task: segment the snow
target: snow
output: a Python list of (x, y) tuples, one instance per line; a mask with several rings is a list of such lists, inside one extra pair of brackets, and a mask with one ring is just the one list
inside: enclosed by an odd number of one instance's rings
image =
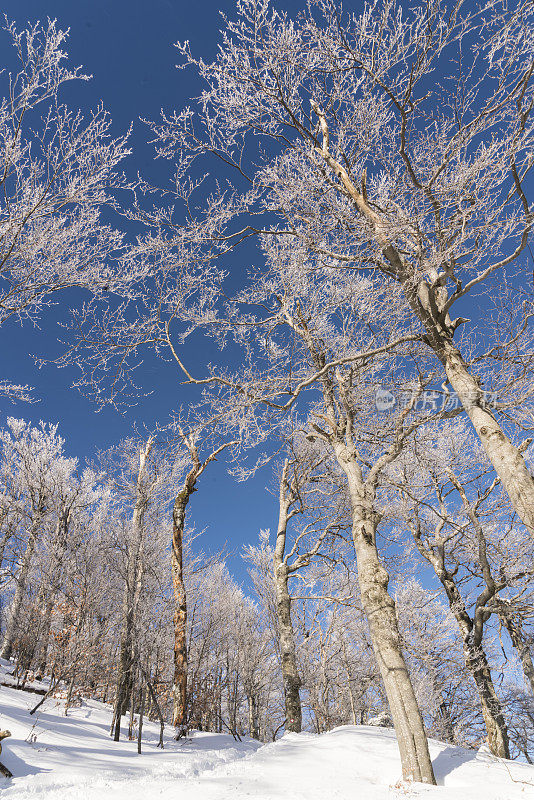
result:
[(109, 800), (145, 800), (154, 797), (163, 800), (225, 800), (245, 798), (264, 800), (394, 800), (398, 798), (449, 800), (534, 800), (534, 767), (496, 760), (493, 756), (430, 740), (430, 747), (439, 788), (403, 783), (394, 731), (368, 726), (343, 726), (324, 734), (287, 734), (276, 742), (262, 745), (249, 739), (237, 743), (230, 735), (196, 732), (188, 741), (174, 742), (167, 728), (164, 750), (156, 748), (160, 725), (144, 721), (143, 754), (137, 755), (136, 744), (125, 739), (117, 743), (109, 738), (111, 707), (89, 699), (63, 716), (64, 702), (49, 698), (34, 717), (27, 713), (40, 696), (2, 686), (0, 690), (0, 727), (10, 729), (12, 737), (3, 741), (2, 761), (15, 774), (13, 780), (0, 779), (1, 800)]

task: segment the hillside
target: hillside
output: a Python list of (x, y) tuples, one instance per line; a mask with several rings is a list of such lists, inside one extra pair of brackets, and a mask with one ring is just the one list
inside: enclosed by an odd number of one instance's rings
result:
[(434, 796), (438, 800), (521, 800), (534, 797), (534, 767), (508, 762), (498, 762), (491, 756), (431, 741), (431, 751), (439, 785), (438, 789), (400, 783), (401, 772), (394, 733), (389, 730), (364, 726), (343, 726), (323, 735), (287, 734), (279, 741), (262, 746), (251, 740), (236, 742), (228, 735), (196, 732), (188, 742), (174, 742), (168, 729), (163, 752), (157, 748), (158, 725), (145, 722), (142, 756), (136, 753), (136, 743), (123, 740), (117, 744), (109, 739), (110, 707), (89, 699), (63, 716), (62, 701), (48, 700), (34, 719), (27, 713), (37, 700), (35, 695), (2, 686), (0, 690), (0, 727), (10, 729), (13, 737), (6, 740), (2, 760), (16, 776), (10, 781), (1, 778), (2, 800), (72, 800), (83, 795), (84, 800), (139, 800), (154, 796), (166, 800), (185, 797), (189, 800), (228, 800), (236, 798), (311, 800), (335, 799), (388, 800)]

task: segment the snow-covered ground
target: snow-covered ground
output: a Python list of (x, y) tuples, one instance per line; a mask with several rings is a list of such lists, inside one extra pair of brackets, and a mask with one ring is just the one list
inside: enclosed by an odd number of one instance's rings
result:
[(40, 698), (36, 695), (0, 686), (0, 727), (11, 730), (12, 738), (5, 740), (1, 759), (16, 776), (10, 781), (0, 778), (0, 793), (2, 800), (137, 800), (155, 797), (164, 800), (234, 800), (242, 798), (269, 800), (394, 800), (402, 798), (434, 798), (442, 800), (534, 800), (534, 767), (508, 762), (499, 762), (489, 756), (431, 741), (431, 750), (439, 788), (403, 784), (395, 736), (391, 730), (361, 726), (345, 726), (319, 736), (310, 734), (286, 734), (280, 741), (262, 746), (250, 739), (239, 743), (226, 735), (196, 733), (188, 742), (173, 742), (168, 731), (164, 751), (156, 748), (159, 725), (145, 722), (143, 752), (139, 757), (135, 741), (112, 742), (109, 736), (110, 707), (89, 699), (63, 716), (63, 703), (50, 698), (33, 718), (27, 712)]

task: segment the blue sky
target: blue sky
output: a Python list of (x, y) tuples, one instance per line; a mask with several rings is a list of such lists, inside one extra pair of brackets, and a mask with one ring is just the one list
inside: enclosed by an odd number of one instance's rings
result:
[[(134, 122), (132, 141), (135, 151), (125, 166), (134, 175), (137, 169), (163, 181), (167, 175), (153, 162), (151, 149), (145, 142), (146, 133), (138, 117), (157, 119), (161, 109), (179, 108), (200, 91), (193, 72), (176, 70), (175, 41), (189, 39), (193, 51), (207, 58), (214, 55), (221, 25), (220, 6), (211, 0), (195, 3), (172, 0), (8, 0), (1, 5), (3, 12), (22, 29), (29, 22), (56, 18), (60, 27), (71, 29), (67, 48), (72, 64), (81, 64), (94, 78), (88, 83), (77, 82), (68, 86), (61, 97), (74, 108), (94, 108), (101, 100), (111, 114), (117, 135)], [(59, 422), (61, 434), (67, 439), (67, 452), (83, 459), (131, 434), (134, 424), (151, 426), (158, 421), (164, 423), (173, 408), (188, 401), (188, 390), (182, 386), (175, 368), (147, 356), (140, 375), (145, 391), (154, 390), (141, 404), (121, 415), (109, 407), (98, 413), (92, 402), (70, 387), (75, 373), (50, 366), (38, 370), (31, 355), (47, 357), (58, 351), (59, 322), (67, 317), (67, 309), (74, 296), (62, 295), (59, 301), (44, 314), (37, 327), (10, 322), (0, 330), (0, 377), (35, 387), (39, 402), (33, 405), (0, 402), (0, 425), (10, 415), (38, 421)], [(276, 501), (264, 488), (272, 483), (270, 471), (264, 471), (252, 481), (237, 485), (225, 472), (222, 464), (215, 464), (206, 472), (190, 506), (192, 519), (198, 529), (206, 528), (203, 545), (217, 550), (226, 540), (230, 549), (238, 551), (243, 543), (255, 540), (259, 528), (275, 526), (277, 515)], [(205, 344), (197, 356), (201, 364), (213, 357)], [(282, 7), (293, 13), (301, 7), (300, 2), (285, 0)], [(231, 562), (239, 578), (245, 575), (238, 557)], [(222, 9), (230, 13), (235, 3), (224, 3)]]
[[(22, 29), (29, 22), (56, 17), (61, 28), (71, 28), (68, 49), (72, 65), (82, 64), (85, 71), (93, 75), (91, 82), (77, 82), (67, 86), (61, 98), (74, 108), (91, 109), (102, 101), (112, 117), (117, 136), (135, 122), (131, 142), (135, 151), (124, 167), (134, 176), (137, 170), (161, 184), (171, 176), (165, 162), (154, 162), (152, 148), (146, 143), (147, 133), (139, 118), (157, 119), (162, 108), (168, 111), (188, 103), (202, 88), (192, 71), (176, 70), (177, 53), (173, 45), (177, 40), (190, 40), (192, 51), (209, 60), (215, 53), (222, 23), (218, 5), (211, 0), (195, 3), (169, 0), (4, 0), (0, 9)], [(0, 328), (0, 378), (35, 386), (39, 402), (33, 405), (0, 403), (0, 426), (8, 415), (60, 423), (61, 434), (67, 439), (67, 453), (84, 459), (132, 434), (134, 425), (152, 427), (157, 422), (166, 423), (169, 413), (193, 396), (172, 364), (160, 362), (148, 354), (138, 376), (147, 395), (137, 406), (121, 414), (109, 407), (98, 413), (94, 404), (70, 387), (76, 373), (51, 366), (38, 370), (31, 355), (50, 357), (60, 352), (58, 322), (68, 319), (68, 306), (75, 297), (66, 293), (43, 316), (37, 328), (27, 324), (22, 328), (13, 321)], [(269, 468), (244, 484), (237, 484), (227, 475), (223, 464), (214, 464), (205, 473), (190, 506), (190, 516), (198, 530), (207, 529), (202, 541), (206, 548), (217, 549), (225, 542), (237, 554), (244, 543), (255, 541), (259, 529), (276, 526), (277, 500), (264, 488), (273, 484)], [(188, 353), (189, 363), (199, 366), (215, 358), (214, 344), (198, 341), (196, 352)], [(276, 5), (294, 14), (304, 5), (304, 0), (279, 0)], [(237, 556), (230, 563), (238, 578), (246, 576), (243, 564)], [(480, 300), (471, 301), (466, 316), (478, 315)], [(234, 2), (223, 3), (223, 11), (232, 13)], [(360, 6), (358, 0), (345, 3), (346, 10)], [(2, 67), (10, 53), (2, 52)]]

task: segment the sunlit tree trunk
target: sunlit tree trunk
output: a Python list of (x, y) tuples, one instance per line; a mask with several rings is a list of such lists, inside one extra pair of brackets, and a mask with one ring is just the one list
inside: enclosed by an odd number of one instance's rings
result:
[(444, 367), (447, 377), (463, 406), (489, 459), (493, 466), (516, 512), (531, 534), (534, 535), (534, 479), (519, 448), (513, 445), (502, 429), (486, 401), (478, 379), (471, 374), (460, 352), (452, 341), (439, 336), (429, 336), (428, 340)]
[(389, 575), (379, 558), (376, 542), (376, 529), (377, 519), (373, 509), (374, 496), (370, 496), (361, 483), (358, 464), (353, 463), (344, 445), (336, 445), (336, 455), (340, 465), (347, 475), (352, 511), (352, 531), (356, 557), (362, 605), (369, 623), (372, 644), (384, 685), (399, 746), (404, 779), (436, 784), (424, 725), (406, 663), (402, 651), (394, 600), (388, 592)]
[(188, 725), (188, 662), (187, 639), (187, 597), (183, 564), (184, 535), (187, 505), (191, 496), (196, 490), (196, 481), (210, 462), (216, 460), (217, 455), (233, 443), (224, 443), (210, 453), (203, 462), (200, 458), (194, 432), (186, 434), (179, 426), (180, 440), (189, 452), (191, 467), (176, 496), (173, 508), (173, 519), (171, 561), (171, 570), (174, 599), (174, 669), (172, 689), (173, 707), (173, 725), (175, 729), (175, 737), (179, 738), (187, 733)]
[(285, 563), (277, 563), (275, 558), (276, 609), (284, 693), (286, 717), (286, 730), (300, 733), (302, 724), (302, 715), (300, 695), (300, 689), (302, 682), (299, 674), (296, 656), (296, 647), (295, 638), (291, 615), (291, 599), (288, 588), (288, 569)]

